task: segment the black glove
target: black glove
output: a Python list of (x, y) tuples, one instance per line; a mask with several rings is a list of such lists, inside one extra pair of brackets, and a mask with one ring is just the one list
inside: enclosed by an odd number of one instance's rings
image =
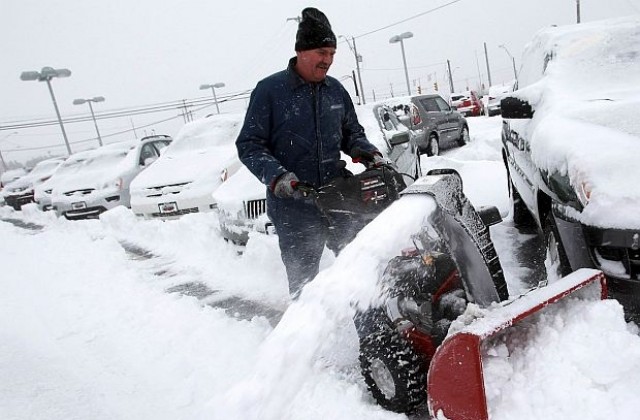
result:
[(354, 148), (351, 152), (351, 156), (354, 163), (360, 163), (364, 164), (368, 168), (375, 167), (379, 167), (384, 165), (388, 163), (386, 159), (382, 155), (379, 151), (374, 151), (372, 152), (360, 149), (361, 148)]
[(286, 172), (279, 176), (273, 184), (272, 190), (275, 196), (279, 198), (289, 198), (293, 197), (296, 191), (296, 187), (300, 182), (296, 175), (292, 172)]

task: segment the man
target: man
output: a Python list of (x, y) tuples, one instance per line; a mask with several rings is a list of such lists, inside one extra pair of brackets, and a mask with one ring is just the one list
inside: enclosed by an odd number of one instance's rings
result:
[(342, 227), (330, 225), (312, 201), (301, 197), (295, 188), (300, 181), (318, 188), (344, 173), (344, 162), (340, 160), (340, 150), (353, 157), (380, 163), (383, 159), (378, 150), (366, 138), (363, 128), (358, 122), (353, 104), (349, 95), (339, 81), (327, 75), (336, 50), (336, 38), (325, 15), (315, 8), (304, 8), (297, 32), (295, 45), (296, 57), (291, 58), (286, 70), (276, 73), (259, 82), (252, 93), (243, 127), (236, 141), (240, 159), (260, 181), (267, 186), (267, 212), (278, 234), (281, 256), (286, 268), (291, 297), (296, 298), (304, 285), (318, 273), (320, 260), (325, 244), (336, 253), (340, 246), (335, 234)]

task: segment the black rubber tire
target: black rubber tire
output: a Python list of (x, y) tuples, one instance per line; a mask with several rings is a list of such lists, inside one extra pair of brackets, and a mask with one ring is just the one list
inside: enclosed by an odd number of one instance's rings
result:
[(467, 126), (464, 126), (462, 130), (459, 138), (457, 142), (458, 142), (459, 146), (461, 147), (469, 143), (470, 141), (469, 130)]
[(511, 198), (511, 213), (513, 216), (513, 222), (515, 227), (520, 228), (527, 228), (535, 226), (535, 220), (523, 201), (515, 186), (514, 186), (509, 173), (507, 173), (508, 179), (509, 194)]
[(380, 324), (381, 328), (360, 339), (360, 354), (359, 359), (363, 376), (370, 392), (379, 405), (388, 410), (401, 413), (411, 413), (426, 405), (427, 396), (426, 389), (426, 374), (427, 368), (422, 357), (416, 353), (407, 339), (400, 335), (398, 331), (389, 327), (384, 327)]
[(548, 256), (551, 256), (553, 262), (557, 267), (557, 272), (553, 273), (547, 272), (547, 279), (563, 277), (571, 273), (571, 268), (563, 245), (560, 238), (556, 224), (551, 211), (550, 210), (545, 219), (543, 233), (544, 231), (544, 242), (546, 251)]
[(429, 137), (426, 152), (427, 156), (435, 156), (439, 155), (439, 144), (437, 136), (435, 134), (431, 134)]

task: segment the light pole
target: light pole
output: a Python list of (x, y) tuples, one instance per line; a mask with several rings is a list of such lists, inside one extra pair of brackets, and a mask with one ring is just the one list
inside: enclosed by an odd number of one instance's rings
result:
[[(365, 98), (360, 69), (360, 62), (362, 62), (362, 57), (357, 51), (354, 37), (352, 37), (353, 47), (346, 36), (341, 35), (338, 37), (344, 38), (354, 55), (356, 62), (356, 66), (361, 97), (362, 104), (366, 104)], [(355, 79), (354, 82), (355, 85)]]
[[(0, 150), (0, 160), (2, 164), (2, 171), (3, 173), (7, 171), (8, 168)], [(1, 141), (3, 141), (7, 139), (13, 135), (18, 134), (17, 130), (8, 134), (0, 140)]]
[(215, 89), (225, 87), (225, 83), (219, 82), (221, 83), (209, 84), (203, 84), (200, 86), (200, 90), (205, 90), (210, 88), (212, 90), (214, 99), (218, 115), (220, 113), (217, 99)]
[(105, 97), (99, 96), (87, 99), (75, 99), (73, 102), (74, 105), (80, 105), (86, 103), (88, 103), (91, 113), (91, 114), (97, 134), (98, 141), (100, 146), (103, 146), (103, 143), (101, 137), (96, 120), (94, 112), (92, 105), (92, 102), (101, 102), (105, 101)]
[(518, 83), (518, 79), (515, 61), (515, 59), (510, 53), (504, 44), (502, 44), (498, 46), (504, 49), (505, 51), (511, 59), (512, 61), (514, 76), (516, 81), (516, 85)]
[(404, 69), (407, 87), (408, 95), (411, 95), (411, 91), (408, 73), (405, 53), (403, 40), (413, 37), (413, 32), (404, 32), (404, 33), (392, 37), (389, 41), (391, 43), (397, 43), (399, 42), (401, 46)]
[(51, 84), (51, 79), (55, 77), (61, 78), (70, 76), (72, 72), (68, 69), (54, 69), (51, 67), (43, 67), (41, 71), (26, 71), (21, 73), (20, 78), (24, 81), (32, 81), (36, 80), (41, 82), (46, 81), (53, 103), (61, 129), (67, 150), (68, 154), (71, 155), (71, 149), (57, 104)]

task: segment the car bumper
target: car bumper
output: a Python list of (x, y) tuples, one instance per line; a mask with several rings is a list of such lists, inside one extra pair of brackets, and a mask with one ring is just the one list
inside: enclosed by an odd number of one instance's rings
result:
[(131, 204), (132, 211), (138, 216), (147, 219), (174, 219), (186, 214), (208, 212), (212, 212), (218, 208), (210, 193), (202, 196), (195, 196), (187, 197), (176, 194), (159, 197), (134, 197)]
[(11, 206), (15, 209), (20, 209), (24, 205), (29, 203), (34, 202), (34, 195), (33, 191), (29, 191), (31, 192), (26, 192), (22, 194), (11, 194), (4, 197), (7, 205)]
[(618, 300), (625, 308), (627, 312), (640, 315), (640, 230), (603, 228), (585, 225), (568, 217), (559, 215), (554, 211), (557, 227), (570, 264), (573, 270), (583, 267), (596, 268), (604, 272), (608, 280), (610, 295)]
[(128, 191), (121, 190), (119, 191), (105, 191), (93, 192), (87, 195), (71, 196), (63, 196), (53, 201), (51, 206), (58, 216), (63, 216), (70, 220), (96, 218), (102, 213), (119, 205), (129, 206), (129, 198)]

